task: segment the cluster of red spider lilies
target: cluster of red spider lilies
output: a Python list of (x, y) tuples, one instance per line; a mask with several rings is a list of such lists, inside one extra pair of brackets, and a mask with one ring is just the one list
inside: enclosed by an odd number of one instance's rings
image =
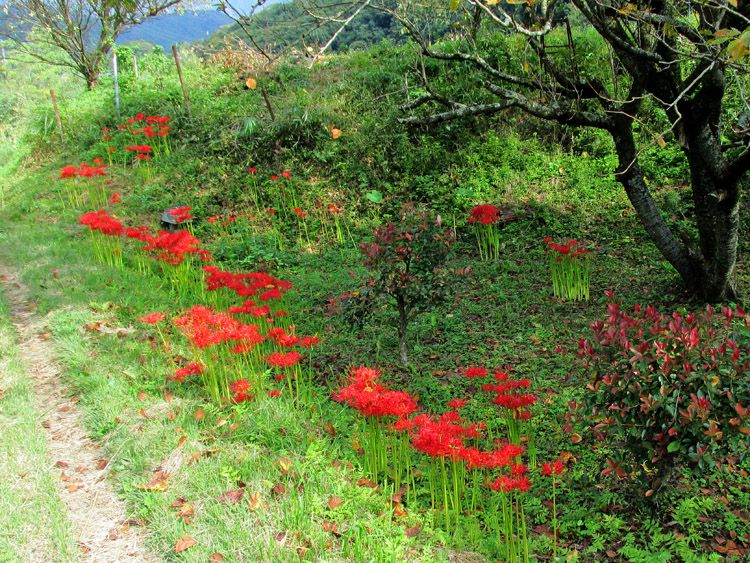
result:
[[(175, 379), (185, 381), (188, 375), (200, 376), (200, 380), (212, 398), (219, 402), (245, 402), (252, 396), (247, 389), (264, 390), (270, 373), (276, 382), (283, 382), (289, 393), (298, 399), (309, 392), (311, 371), (303, 366), (304, 357), (311, 361), (310, 351), (318, 342), (316, 337), (299, 337), (282, 303), (284, 294), (291, 288), (291, 284), (263, 272), (235, 273), (223, 270), (212, 262), (211, 253), (187, 230), (152, 232), (148, 226), (126, 227), (117, 219), (103, 210), (82, 214), (78, 221), (90, 229), (94, 257), (111, 266), (124, 268), (124, 254), (141, 272), (153, 275), (161, 274), (171, 285), (181, 303), (199, 303), (174, 316), (169, 331), (161, 325), (165, 315), (155, 314), (143, 317), (143, 321), (157, 326), (166, 348), (172, 347), (166, 337), (182, 335), (194, 359), (186, 366), (175, 364)], [(178, 216), (185, 220), (189, 215), (189, 208), (178, 208)], [(126, 254), (122, 246), (133, 240)], [(277, 395), (281, 393), (280, 389), (267, 389)], [(158, 263), (160, 272), (151, 267)]]
[[(428, 488), (433, 510), (442, 514), (442, 523), (447, 533), (460, 529), (462, 515), (481, 519), (487, 528), (496, 531), (499, 545), (504, 545), (505, 561), (526, 561), (530, 559), (523, 495), (532, 486), (531, 471), (552, 478), (554, 504), (556, 478), (565, 468), (560, 460), (537, 467), (530, 408), (537, 402), (537, 397), (528, 392), (529, 379), (511, 379), (505, 371), (496, 371), (493, 376), (495, 383), (485, 383), (473, 398), (454, 398), (448, 405), (449, 409), (439, 415), (418, 412), (417, 400), (405, 391), (393, 390), (381, 382), (381, 372), (367, 367), (352, 368), (347, 384), (332, 395), (335, 400), (348, 404), (363, 416), (360, 433), (364, 441), (362, 451), (366, 469), (372, 478), (415, 501), (417, 490)], [(469, 422), (459, 413), (472, 401), (481, 401), (481, 393), (487, 393), (500, 410), (499, 416), (504, 422), (504, 436), (490, 430), (486, 422)], [(464, 372), (468, 379), (485, 378), (490, 374), (485, 367), (471, 367)], [(554, 538), (556, 547), (557, 529), (554, 517)]]

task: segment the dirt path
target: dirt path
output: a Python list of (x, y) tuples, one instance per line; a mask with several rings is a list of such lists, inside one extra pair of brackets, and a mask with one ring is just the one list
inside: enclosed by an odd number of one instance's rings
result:
[(35, 390), (35, 400), (42, 418), (51, 458), (60, 477), (58, 489), (80, 549), (80, 561), (101, 563), (108, 562), (145, 562), (155, 560), (146, 555), (142, 532), (137, 526), (129, 526), (125, 507), (105, 478), (108, 471), (103, 453), (95, 442), (88, 438), (82, 426), (82, 417), (70, 392), (60, 379), (60, 370), (54, 359), (54, 352), (45, 330), (44, 321), (36, 316), (26, 297), (26, 292), (13, 273), (0, 266), (0, 283), (3, 287), (18, 334), (20, 354)]

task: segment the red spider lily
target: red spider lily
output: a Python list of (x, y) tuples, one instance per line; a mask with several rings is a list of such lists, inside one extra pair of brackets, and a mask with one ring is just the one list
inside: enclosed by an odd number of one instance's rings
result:
[(557, 460), (550, 463), (544, 463), (542, 467), (541, 476), (549, 476), (560, 475), (565, 471), (565, 467), (561, 461)]
[(233, 394), (231, 401), (234, 403), (239, 403), (248, 401), (252, 400), (252, 396), (248, 392), (250, 389), (250, 383), (246, 380), (238, 380), (234, 382), (230, 385), (230, 390)]
[(358, 368), (352, 368), (348, 380), (348, 385), (333, 393), (334, 400), (348, 404), (365, 416), (383, 417), (388, 416), (403, 418), (414, 412), (417, 407), (416, 402), (408, 393), (401, 391), (394, 391), (379, 383), (380, 371), (362, 366)]
[(173, 321), (175, 325), (187, 336), (193, 345), (200, 349), (224, 343), (230, 342), (236, 345), (235, 353), (245, 352), (262, 343), (264, 339), (257, 325), (244, 324), (227, 314), (219, 313), (208, 307), (202, 306), (195, 306)]
[[(206, 266), (202, 269), (207, 273), (206, 286), (209, 291), (215, 291), (222, 288), (227, 288), (241, 297), (251, 297), (256, 295), (260, 290), (265, 289), (261, 296), (262, 300), (280, 299), (283, 294), (292, 287), (291, 283), (277, 279), (270, 275), (262, 272), (246, 273), (232, 273), (213, 266)], [(251, 310), (241, 311), (253, 314)], [(246, 300), (245, 305), (249, 305)]]
[(530, 380), (526, 379), (522, 379), (514, 381), (508, 379), (508, 375), (503, 372), (497, 372), (494, 377), (498, 383), (494, 384), (489, 383), (482, 386), (483, 391), (495, 393), (494, 403), (510, 411), (515, 411), (520, 414), (525, 418), (521, 410), (535, 404), (537, 400), (536, 396), (529, 394), (510, 393), (517, 389), (528, 388), (530, 385)]
[[(307, 336), (302, 338), (299, 344), (302, 347), (307, 348), (311, 348), (319, 343), (319, 338), (316, 336)], [(278, 311), (277, 314), (282, 312), (283, 311)]]
[(289, 351), (291, 352), (284, 353), (276, 352), (269, 355), (266, 359), (267, 363), (273, 366), (280, 367), (290, 367), (295, 365), (301, 360), (301, 355), (295, 351)]
[(136, 228), (125, 228), (124, 235), (128, 238), (139, 240), (145, 242), (149, 242), (155, 237), (150, 231), (149, 227), (145, 226), (141, 226)]
[(460, 454), (464, 449), (464, 438), (477, 436), (475, 425), (470, 425), (465, 427), (461, 425), (461, 419), (456, 411), (448, 411), (436, 420), (431, 419), (427, 414), (421, 414), (414, 417), (411, 442), (415, 449), (432, 457), (448, 457), (455, 460), (460, 458)]
[(256, 167), (250, 167), (248, 170), (249, 173), (254, 175), (256, 173), (257, 169)]
[(489, 484), (489, 488), (496, 491), (507, 492), (517, 491), (522, 492), (528, 491), (531, 487), (531, 481), (524, 475), (516, 477), (502, 476)]
[(275, 390), (269, 390), (267, 393), (269, 397), (273, 398), (280, 397), (282, 393), (280, 392), (282, 391), (278, 390), (274, 389)]
[(199, 255), (204, 254), (200, 246), (200, 241), (187, 231), (182, 230), (173, 232), (163, 231), (159, 231), (158, 235), (148, 240), (144, 250), (155, 252), (158, 259), (164, 262), (176, 265), (182, 263), (188, 255), (195, 254)]
[(449, 407), (453, 409), (458, 410), (462, 409), (467, 404), (467, 400), (461, 399), (456, 398), (451, 401), (448, 405)]
[(109, 202), (113, 204), (120, 203), (121, 201), (121, 195), (118, 193), (114, 193), (109, 197)]
[(466, 370), (465, 375), (469, 378), (485, 378), (488, 373), (486, 368), (482, 367), (471, 367)]
[(155, 325), (162, 321), (166, 316), (165, 314), (158, 312), (152, 312), (137, 319), (147, 324), (151, 324)]
[(168, 211), (169, 214), (177, 224), (193, 219), (195, 217), (189, 212), (193, 209), (189, 206), (184, 206), (180, 207), (173, 208)]
[(499, 209), (493, 205), (489, 204), (477, 205), (470, 211), (470, 216), (468, 220), (471, 223), (479, 222), (484, 225), (491, 225), (495, 223), (499, 220)]
[(286, 179), (291, 179), (292, 176), (290, 172), (285, 170), (281, 173), (281, 177), (285, 178)]
[(151, 146), (146, 144), (147, 145), (137, 145), (125, 146), (125, 150), (138, 153), (150, 154), (154, 152)]
[(200, 375), (203, 371), (203, 367), (199, 364), (194, 362), (188, 364), (184, 367), (176, 369), (173, 379), (183, 383), (188, 376), (195, 375)]
[(83, 213), (78, 220), (80, 224), (88, 226), (91, 231), (97, 231), (109, 236), (122, 236), (124, 233), (124, 227), (120, 222), (103, 210), (100, 210)]
[(105, 166), (103, 164), (99, 164), (96, 166), (92, 166), (85, 163), (82, 163), (79, 168), (73, 165), (67, 165), (62, 168), (60, 172), (59, 179), (65, 179), (79, 177), (83, 177), (106, 176), (106, 172), (104, 170)]

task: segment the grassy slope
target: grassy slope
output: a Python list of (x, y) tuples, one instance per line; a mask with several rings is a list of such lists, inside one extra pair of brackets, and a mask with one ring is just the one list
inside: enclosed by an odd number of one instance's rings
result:
[[(376, 362), (392, 380), (419, 394), (423, 406), (439, 413), (450, 398), (471, 392), (456, 368), (476, 363), (513, 366), (517, 373), (531, 377), (545, 398), (537, 440), (542, 457), (553, 457), (563, 448), (577, 458), (561, 496), (561, 533), (567, 550), (594, 559), (613, 549), (617, 557), (648, 561), (660, 552), (694, 560), (717, 532), (731, 529), (740, 535), (750, 532), (738, 509), (749, 501), (747, 476), (727, 483), (720, 475), (681, 484), (661, 505), (680, 524), (678, 534), (647, 513), (620, 514), (630, 500), (617, 483), (595, 479), (608, 452), (586, 441), (575, 446), (557, 428), (567, 401), (580, 396), (586, 377), (568, 355), (554, 352), (558, 345), (569, 352), (602, 310), (598, 295), (612, 287), (627, 304), (646, 301), (668, 308), (680, 301), (672, 273), (645, 240), (621, 191), (606, 175), (612, 168), (605, 151), (589, 157), (559, 151), (510, 135), (482, 134), (451, 158), (446, 139), (383, 137), (390, 122), (381, 114), (364, 111), (379, 91), (363, 94), (354, 84), (368, 79), (368, 63), (361, 54), (311, 74), (288, 69), (270, 93), (284, 124), (302, 128), (293, 135), (282, 131), (280, 152), (247, 154), (233, 127), (249, 112), (260, 120), (264, 131), (282, 127), (265, 122), (260, 100), (239, 90), (231, 77), (188, 68), (196, 116), (193, 124), (177, 119), (178, 152), (158, 166), (155, 179), (145, 184), (131, 173), (114, 177), (114, 188), (123, 193), (125, 204), (117, 211), (133, 222), (148, 218), (179, 197), (205, 217), (247, 203), (243, 164), (260, 163), (266, 171), (293, 170), (306, 206), (331, 194), (346, 205), (356, 241), (366, 236), (377, 212), (358, 200), (372, 186), (386, 192), (386, 205), (378, 212), (388, 216), (404, 192), (435, 195), (435, 204), (462, 228), (458, 255), (451, 268), (472, 273), (453, 277), (454, 299), (421, 318), (412, 328), (414, 371), (406, 372), (397, 365), (389, 309), (383, 309), (361, 330), (352, 330), (328, 311), (327, 302), (343, 291), (355, 289), (363, 273), (356, 252), (316, 245), (317, 253), (269, 249), (266, 238), (251, 229), (238, 238), (213, 239), (213, 247), (235, 266), (252, 267), (260, 261), (276, 265), (275, 273), (296, 283), (292, 308), (301, 333), (320, 333), (324, 339), (319, 376), (334, 386), (347, 365)], [(234, 430), (192, 390), (178, 390), (163, 384), (170, 367), (134, 319), (140, 314), (169, 307), (173, 299), (157, 278), (144, 279), (132, 271), (110, 272), (93, 263), (72, 212), (62, 210), (53, 195), (59, 188), (50, 169), (42, 168), (18, 182), (0, 218), (0, 259), (21, 266), (42, 311), (51, 311), (54, 338), (68, 366), (67, 376), (80, 393), (90, 429), (101, 438), (112, 458), (118, 490), (129, 500), (134, 514), (148, 524), (153, 548), (168, 558), (178, 537), (189, 534), (200, 543), (183, 554), (188, 560), (203, 560), (215, 550), (233, 558), (283, 559), (401, 555), (413, 559), (447, 556), (427, 513), (413, 511), (392, 525), (387, 493), (352, 485), (358, 477), (352, 414), (323, 399), (318, 411), (299, 413), (261, 397), (249, 409), (232, 414), (239, 426)], [(548, 235), (583, 238), (597, 245), (591, 303), (571, 305), (550, 298), (541, 237)], [(496, 265), (478, 262), (462, 219), (467, 203), (484, 198), (521, 209), (522, 218), (505, 229), (503, 258)], [(102, 145), (91, 145), (106, 117), (106, 92), (99, 91), (80, 101), (73, 131), (73, 161), (100, 155)], [(125, 99), (130, 109), (177, 114), (179, 94), (173, 84), (154, 93), (153, 82), (144, 82)], [(161, 462), (215, 449), (195, 463), (184, 462), (165, 493), (138, 490)], [(550, 505), (542, 488), (529, 499), (528, 514), (534, 527), (549, 523)], [(493, 553), (491, 543), (470, 532), (450, 543), (453, 549)], [(300, 103), (311, 108), (311, 121), (319, 120), (324, 133), (313, 130), (312, 149), (295, 109)], [(195, 506), (194, 522), (186, 526), (170, 506), (180, 496)], [(235, 507), (217, 501), (219, 495), (246, 482), (246, 498)], [(129, 333), (121, 337), (80, 328), (97, 320)], [(328, 118), (346, 131), (339, 145), (323, 138)], [(358, 157), (370, 149), (398, 171), (389, 173)], [(680, 200), (680, 191), (667, 184), (656, 191), (661, 201)], [(488, 406), (477, 403), (465, 414), (474, 420), (492, 416)], [(257, 494), (267, 507), (249, 511), (248, 493)], [(287, 455), (297, 476), (284, 474), (278, 460)], [(342, 538), (322, 529), (323, 520), (337, 523)], [(332, 75), (352, 76), (344, 85), (328, 86)], [(404, 527), (422, 525), (418, 538), (406, 538)], [(325, 506), (334, 494), (346, 501), (337, 510)], [(418, 165), (432, 150), (444, 150), (439, 159)], [(198, 234), (207, 241), (217, 234), (203, 224)], [(538, 549), (548, 551), (550, 542), (541, 535), (535, 541)], [(288, 492), (276, 499), (271, 490), (283, 482)], [(414, 147), (414, 162), (401, 155), (402, 147)], [(352, 181), (358, 174), (370, 174), (363, 185)], [(473, 187), (472, 196), (462, 196), (456, 188)], [(739, 266), (742, 286), (747, 287), (743, 261)], [(336, 437), (323, 429), (322, 423), (334, 425)], [(388, 90), (388, 74), (378, 87)], [(389, 156), (389, 142), (400, 150)], [(196, 421), (199, 407), (207, 416)]]
[(33, 388), (19, 357), (15, 329), (11, 323), (6, 305), (0, 299), (0, 450), (2, 457), (2, 470), (0, 474), (0, 559), (7, 561), (70, 561), (75, 551), (64, 507), (57, 494), (53, 466), (41, 426), (41, 416), (33, 400)]
[[(341, 556), (362, 559), (364, 553), (379, 560), (407, 557), (415, 561), (432, 552), (434, 540), (428, 526), (418, 541), (405, 537), (402, 523), (390, 524), (390, 512), (385, 495), (354, 483), (359, 477), (349, 464), (356, 459), (340, 440), (332, 440), (330, 432), (350, 426), (351, 418), (338, 406), (324, 399), (322, 412), (302, 413), (261, 395), (248, 413), (244, 408), (230, 414), (219, 412), (196, 393), (164, 387), (171, 368), (136, 321), (134, 335), (117, 337), (117, 330), (130, 331), (136, 316), (154, 309), (166, 310), (174, 300), (154, 279), (143, 279), (135, 271), (105, 272), (89, 258), (88, 242), (73, 225), (75, 213), (63, 213), (59, 222), (48, 221), (52, 211), (59, 212), (55, 200), (46, 199), (48, 172), (26, 178), (18, 205), (32, 207), (32, 215), (15, 215), (14, 207), (4, 210), (0, 242), (0, 260), (23, 268), (23, 277), (42, 311), (49, 313), (50, 327), (70, 384), (80, 393), (79, 403), (86, 415), (86, 424), (108, 453), (118, 492), (128, 500), (134, 518), (145, 521), (153, 551), (168, 559), (178, 539), (187, 534), (199, 543), (184, 554), (182, 560), (203, 561), (217, 551), (230, 560), (293, 560), (303, 556), (316, 559)], [(166, 493), (138, 490), (165, 459), (179, 467)], [(188, 526), (171, 506), (181, 496), (194, 506), (194, 516)], [(236, 506), (217, 500), (224, 493), (245, 484), (246, 496)], [(100, 321), (115, 334), (86, 331), (83, 326)], [(327, 504), (335, 495), (345, 502), (333, 510)], [(323, 521), (336, 523), (337, 535), (323, 529)], [(251, 508), (249, 497), (254, 494), (261, 507)], [(272, 490), (281, 483), (287, 491), (280, 495)], [(278, 462), (283, 457), (291, 461), (290, 469)], [(323, 421), (333, 426), (323, 432)]]

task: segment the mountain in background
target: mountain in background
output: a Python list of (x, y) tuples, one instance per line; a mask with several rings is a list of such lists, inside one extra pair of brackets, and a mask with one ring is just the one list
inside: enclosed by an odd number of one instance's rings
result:
[[(253, 16), (245, 26), (259, 45), (268, 52), (278, 52), (288, 47), (304, 48), (309, 46), (314, 49), (325, 44), (333, 35), (341, 24), (333, 23), (322, 23), (311, 16), (299, 2), (293, 1), (269, 6)], [(330, 48), (333, 52), (367, 48), (385, 39), (397, 44), (405, 40), (399, 24), (388, 14), (366, 8), (352, 20), (335, 39)], [(228, 44), (232, 45), (242, 41), (249, 44), (247, 37), (237, 23), (221, 28), (204, 43), (210, 49), (220, 48)], [(336, 14), (341, 5), (337, 0), (325, 0), (321, 3), (320, 12), (330, 16)]]
[(173, 44), (189, 42), (206, 39), (221, 27), (232, 23), (231, 19), (221, 12), (215, 11), (204, 11), (195, 13), (174, 13), (157, 16), (149, 19), (143, 23), (128, 30), (120, 35), (117, 42), (119, 44), (144, 41), (161, 46), (165, 51), (170, 49)]

